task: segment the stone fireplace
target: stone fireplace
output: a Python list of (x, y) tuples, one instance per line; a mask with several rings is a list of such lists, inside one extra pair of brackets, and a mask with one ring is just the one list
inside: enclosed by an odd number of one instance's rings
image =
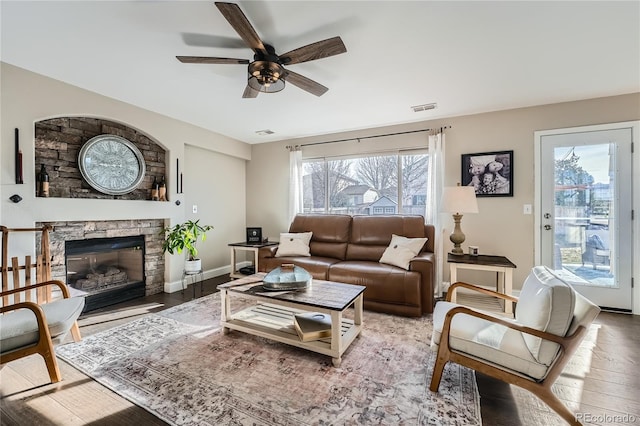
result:
[(69, 286), (85, 293), (85, 312), (124, 301), (145, 296), (144, 265), (144, 236), (138, 236), (103, 238), (65, 241), (65, 251), (66, 281)]
[[(120, 279), (124, 280), (122, 264), (114, 255), (106, 255), (106, 260), (116, 259), (117, 266), (98, 265), (104, 255), (98, 255), (90, 249), (88, 253), (77, 253), (72, 251), (78, 260), (69, 262), (67, 254), (67, 242), (76, 241), (82, 246), (85, 241), (111, 238), (140, 237), (144, 243), (136, 254), (141, 256), (141, 270), (136, 272), (126, 271), (127, 281), (135, 281), (134, 295), (150, 295), (173, 290), (171, 279), (176, 280), (173, 261), (166, 265), (162, 246), (164, 225), (181, 216), (183, 211), (178, 202), (152, 200), (153, 181), (166, 181), (167, 195), (175, 195), (177, 188), (172, 188), (173, 179), (166, 179), (170, 171), (167, 165), (169, 154), (165, 147), (143, 132), (124, 123), (93, 117), (65, 116), (36, 121), (34, 127), (34, 164), (36, 173), (43, 164), (49, 176), (49, 197), (34, 197), (30, 201), (32, 222), (25, 216), (24, 221), (30, 226), (50, 225), (54, 228), (50, 234), (51, 268), (52, 278), (65, 282), (72, 287), (90, 294), (86, 303), (92, 306), (94, 297), (90, 293), (111, 293), (103, 288), (108, 283), (118, 288)], [(111, 195), (99, 192), (85, 182), (78, 166), (78, 154), (87, 141), (98, 135), (106, 134), (120, 136), (132, 143), (142, 154), (146, 168), (145, 177), (135, 190), (123, 195)], [(104, 294), (105, 304), (118, 303), (118, 296), (113, 298)], [(81, 262), (89, 262), (88, 267)], [(39, 248), (39, 241), (34, 242)]]
[[(35, 226), (51, 225), (54, 231), (50, 233), (50, 247), (52, 259), (52, 278), (60, 280), (88, 294), (86, 311), (130, 299), (163, 292), (165, 267), (164, 256), (162, 249), (164, 219), (135, 220), (91, 221), (42, 222)], [(139, 265), (135, 267), (129, 263), (139, 257)]]

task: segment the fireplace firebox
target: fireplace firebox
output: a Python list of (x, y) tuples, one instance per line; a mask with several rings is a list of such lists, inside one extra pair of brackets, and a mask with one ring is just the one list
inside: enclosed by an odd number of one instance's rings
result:
[(144, 236), (130, 236), (128, 237), (100, 238), (70, 241), (65, 241), (65, 251), (66, 281), (69, 286), (86, 293), (85, 312), (140, 297), (145, 296), (145, 280), (144, 265), (145, 251)]

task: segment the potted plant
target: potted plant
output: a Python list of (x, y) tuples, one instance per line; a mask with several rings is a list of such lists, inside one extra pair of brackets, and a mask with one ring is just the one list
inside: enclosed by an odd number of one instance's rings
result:
[(178, 224), (173, 227), (167, 227), (162, 231), (165, 236), (162, 247), (164, 252), (168, 252), (169, 254), (180, 253), (185, 249), (188, 255), (185, 264), (185, 273), (194, 273), (202, 270), (201, 261), (197, 256), (198, 251), (196, 247), (198, 240), (204, 241), (206, 238), (206, 233), (214, 227), (210, 225), (200, 225), (198, 220), (195, 221), (189, 220), (188, 221)]

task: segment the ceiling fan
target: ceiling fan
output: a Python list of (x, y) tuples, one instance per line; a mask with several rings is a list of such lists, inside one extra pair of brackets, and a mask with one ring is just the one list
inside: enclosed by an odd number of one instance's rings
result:
[(285, 65), (291, 65), (337, 55), (346, 52), (346, 48), (340, 37), (335, 37), (309, 44), (280, 55), (276, 54), (274, 47), (263, 42), (258, 35), (247, 18), (237, 4), (222, 2), (214, 2), (218, 9), (243, 40), (254, 52), (253, 62), (243, 59), (212, 57), (186, 56), (175, 56), (178, 60), (184, 63), (213, 64), (248, 64), (248, 82), (243, 94), (243, 98), (255, 98), (260, 93), (273, 93), (281, 91), (285, 86), (285, 81), (290, 83), (316, 96), (322, 96), (328, 88), (304, 76), (284, 68)]

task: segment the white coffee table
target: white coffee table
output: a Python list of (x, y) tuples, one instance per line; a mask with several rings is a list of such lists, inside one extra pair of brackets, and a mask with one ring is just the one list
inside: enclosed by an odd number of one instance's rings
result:
[[(314, 280), (308, 289), (293, 291), (266, 291), (260, 286), (265, 273), (259, 273), (217, 286), (221, 293), (221, 321), (222, 331), (225, 335), (231, 329), (262, 337), (330, 356), (335, 367), (340, 366), (343, 353), (361, 332), (363, 323), (363, 298), (364, 286), (318, 280)], [(331, 316), (331, 338), (305, 342), (300, 339), (293, 325), (293, 315), (305, 312), (321, 312)], [(236, 312), (232, 312), (231, 303), (236, 298), (256, 300), (254, 305)], [(354, 319), (344, 318), (343, 314), (350, 306), (354, 306)]]

